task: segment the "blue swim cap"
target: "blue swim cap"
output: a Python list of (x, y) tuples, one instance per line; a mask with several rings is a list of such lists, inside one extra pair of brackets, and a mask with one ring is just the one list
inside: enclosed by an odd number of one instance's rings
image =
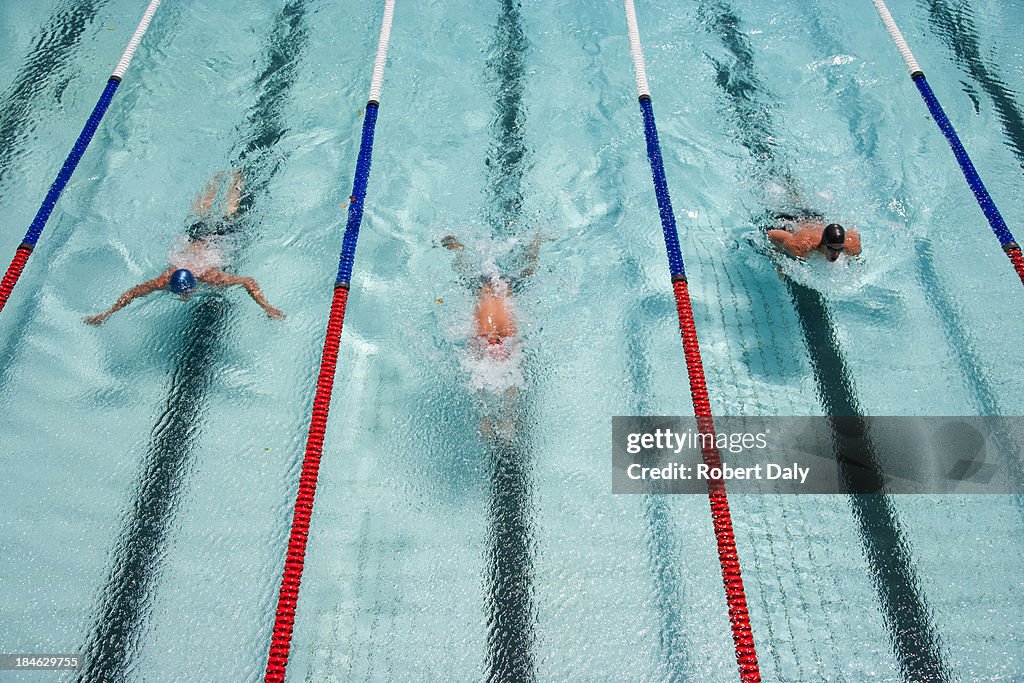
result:
[(176, 294), (186, 294), (192, 291), (196, 286), (196, 278), (188, 269), (179, 269), (172, 274), (167, 285), (168, 290)]

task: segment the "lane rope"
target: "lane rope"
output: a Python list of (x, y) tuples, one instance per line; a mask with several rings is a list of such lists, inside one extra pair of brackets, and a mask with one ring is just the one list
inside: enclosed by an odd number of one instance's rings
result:
[[(636, 76), (637, 90), (643, 119), (647, 150), (663, 231), (690, 385), (692, 401), (699, 431), (714, 436), (714, 425), (693, 314), (673, 210), (671, 205), (648, 84), (633, 0), (624, 0), (631, 51)], [(750, 623), (738, 554), (724, 481), (720, 478), (708, 481), (709, 498), (738, 669), (742, 683), (756, 683), (761, 680), (758, 661)], [(718, 449), (713, 445), (702, 450), (702, 460), (712, 468), (721, 465)]]
[(151, 0), (117, 65), (84, 127), (49, 190), (4, 276), (0, 282), (0, 312), (4, 308), (54, 208), (94, 135), (161, 1)]
[(370, 172), (374, 135), (394, 8), (394, 0), (386, 0), (368, 102), (366, 107), (352, 193), (348, 210), (348, 216), (324, 343), (304, 457), (300, 478), (268, 656), (265, 678), (266, 683), (283, 683), (287, 667), (320, 464), (350, 284), (355, 252)]
[(885, 0), (873, 0), (876, 9), (905, 63), (908, 70), (932, 117), (947, 140), (966, 180), (993, 231), (1024, 285), (1024, 256), (990, 195), (953, 126), (927, 81), (924, 74), (916, 60), (884, 1)]

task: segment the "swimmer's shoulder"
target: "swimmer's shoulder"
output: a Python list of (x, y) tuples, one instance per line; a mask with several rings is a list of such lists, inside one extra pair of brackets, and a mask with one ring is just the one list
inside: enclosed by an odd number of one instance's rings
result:
[(803, 229), (795, 233), (789, 243), (791, 253), (798, 258), (805, 258), (813, 252), (818, 246), (821, 240), (821, 235), (820, 231), (812, 229)]
[(855, 256), (861, 254), (861, 241), (859, 232), (856, 229), (852, 228), (846, 232), (846, 249), (849, 254)]
[(197, 275), (197, 279), (210, 285), (215, 286), (226, 286), (241, 283), (245, 278), (233, 275), (217, 268), (210, 268)]

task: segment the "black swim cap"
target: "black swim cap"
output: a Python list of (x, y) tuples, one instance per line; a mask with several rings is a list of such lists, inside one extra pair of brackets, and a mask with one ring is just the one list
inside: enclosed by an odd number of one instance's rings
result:
[(840, 246), (845, 243), (845, 229), (840, 224), (834, 223), (826, 226), (822, 233), (822, 243), (826, 245)]

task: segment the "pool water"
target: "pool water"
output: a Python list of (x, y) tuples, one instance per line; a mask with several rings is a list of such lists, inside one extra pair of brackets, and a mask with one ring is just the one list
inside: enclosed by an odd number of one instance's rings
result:
[[(692, 410), (620, 4), (607, 2), (398, 2), (288, 673), (290, 680), (738, 680), (707, 498), (611, 495), (609, 446), (612, 415), (689, 415)], [(0, 506), (0, 651), (86, 654), (84, 670), (60, 674), (0, 672), (1, 680), (260, 680), (264, 669), (383, 3), (273, 0), (245, 5), (165, 1), (0, 319), (0, 449), (8, 459)], [(809, 326), (827, 321), (827, 340), (844, 355), (844, 395), (866, 415), (1021, 415), (1024, 405), (1017, 341), (1024, 335), (1018, 282), (869, 2), (637, 1), (638, 21), (715, 415), (819, 415), (835, 405), (807, 343)], [(900, 592), (879, 571), (876, 530), (855, 496), (733, 496), (729, 498), (764, 681), (1024, 680), (1024, 514), (1010, 496), (893, 496), (879, 514), (901, 541)], [(12, 254), (145, 7), (136, 0), (0, 2), (0, 210)], [(1018, 32), (1024, 9), (1011, 3), (894, 0), (890, 7), (1011, 229), (1022, 230), (1024, 56)], [(81, 322), (158, 272), (189, 223), (190, 203), (211, 176), (236, 168), (244, 172), (246, 197), (232, 233), (217, 243), (233, 271), (253, 276), (286, 320), (269, 320), (241, 290), (202, 292), (184, 304), (165, 294), (134, 303), (96, 329)], [(858, 262), (783, 264), (784, 281), (757, 238), (760, 216), (786, 202), (798, 200), (861, 229), (865, 254)], [(471, 273), (490, 277), (516, 270), (531, 240), (542, 238), (537, 266), (514, 295), (519, 334), (510, 358), (483, 358), (470, 345), (474, 297), (440, 240), (458, 235)], [(920, 614), (922, 633), (900, 631), (908, 614)]]

